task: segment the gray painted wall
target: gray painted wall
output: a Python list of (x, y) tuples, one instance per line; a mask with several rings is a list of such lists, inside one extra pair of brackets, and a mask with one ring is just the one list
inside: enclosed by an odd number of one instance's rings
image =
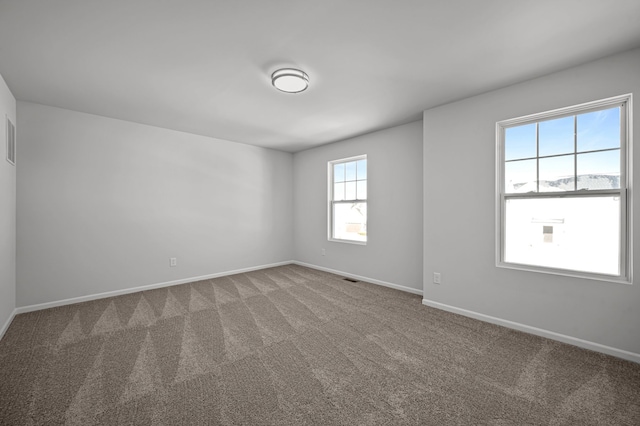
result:
[[(496, 268), (494, 252), (495, 236), (495, 125), (497, 121), (632, 92), (637, 106), (640, 94), (640, 50), (636, 50), (433, 109), (424, 112), (424, 293), (425, 299), (640, 354), (640, 286), (636, 283), (629, 285)], [(640, 242), (638, 238), (640, 226), (640, 200), (636, 195), (633, 208), (635, 254), (633, 261), (636, 274), (640, 273)], [(432, 284), (432, 272), (442, 273), (442, 285)], [(636, 107), (633, 123), (637, 135), (640, 128), (640, 116)], [(633, 161), (638, 166), (640, 151), (636, 144)], [(640, 170), (636, 170), (634, 186), (640, 184)]]
[[(292, 260), (292, 154), (25, 102), (19, 102), (20, 152), (17, 195), (17, 306), (25, 306), (275, 263)], [(178, 267), (169, 267), (169, 257), (178, 258)]]
[[(15, 309), (16, 259), (16, 167), (7, 162), (6, 125), (6, 117), (8, 117), (16, 127), (16, 134), (19, 130), (16, 121), (16, 101), (1, 75), (0, 78), (0, 214), (0, 336), (4, 326)], [(16, 163), (18, 162), (16, 153)]]
[[(419, 121), (304, 151), (294, 154), (294, 244), (296, 260), (306, 263), (419, 290), (422, 285), (422, 123)], [(368, 241), (366, 246), (327, 241), (327, 209), (328, 191), (327, 162), (363, 154), (368, 155)], [(326, 251), (326, 256), (320, 255), (323, 247)]]

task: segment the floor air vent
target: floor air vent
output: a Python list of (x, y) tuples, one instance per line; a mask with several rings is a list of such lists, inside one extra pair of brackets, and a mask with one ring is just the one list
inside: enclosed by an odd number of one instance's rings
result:
[(359, 281), (354, 279), (348, 278), (343, 278), (343, 280), (348, 281), (354, 283), (358, 282)]

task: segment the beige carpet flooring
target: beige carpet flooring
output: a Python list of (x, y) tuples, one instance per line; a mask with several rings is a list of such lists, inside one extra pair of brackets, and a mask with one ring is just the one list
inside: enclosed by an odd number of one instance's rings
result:
[(640, 425), (640, 365), (423, 306), (418, 296), (362, 282), (352, 283), (334, 275), (294, 265), (290, 265), (18, 315), (0, 343), (0, 425), (396, 425)]

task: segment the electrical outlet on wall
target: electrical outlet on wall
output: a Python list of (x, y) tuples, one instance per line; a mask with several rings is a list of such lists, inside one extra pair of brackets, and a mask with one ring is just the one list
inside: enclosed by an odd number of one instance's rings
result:
[(170, 267), (176, 267), (177, 265), (177, 258), (170, 258)]
[(321, 250), (321, 255), (324, 256), (326, 255), (326, 251), (323, 247)]
[(433, 283), (436, 284), (441, 284), (441, 274), (437, 272), (434, 272), (433, 275)]

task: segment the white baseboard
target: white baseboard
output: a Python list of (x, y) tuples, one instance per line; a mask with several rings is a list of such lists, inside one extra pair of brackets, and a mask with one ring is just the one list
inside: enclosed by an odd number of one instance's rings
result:
[(14, 311), (14, 315), (17, 314), (29, 312), (56, 307), (111, 297), (170, 286), (210, 279), (268, 268), (291, 264), (292, 261), (281, 262), (234, 270), (194, 277), (171, 281), (106, 292), (44, 303), (19, 307)]
[(298, 261), (292, 261), (291, 263), (306, 267), (323, 271), (346, 277), (355, 279), (399, 290), (419, 295), (423, 295), (423, 290), (404, 286), (379, 280), (332, 269)]
[(12, 313), (11, 313), (9, 317), (0, 329), (0, 341), (4, 336), (4, 335), (8, 329), (14, 318), (17, 314), (17, 309), (14, 309)]
[(452, 306), (433, 301), (427, 299), (423, 299), (422, 303), (427, 306), (461, 315), (482, 321), (498, 325), (536, 335), (569, 344), (624, 359), (633, 362), (640, 363), (640, 354), (619, 349), (550, 331), (507, 320)]

